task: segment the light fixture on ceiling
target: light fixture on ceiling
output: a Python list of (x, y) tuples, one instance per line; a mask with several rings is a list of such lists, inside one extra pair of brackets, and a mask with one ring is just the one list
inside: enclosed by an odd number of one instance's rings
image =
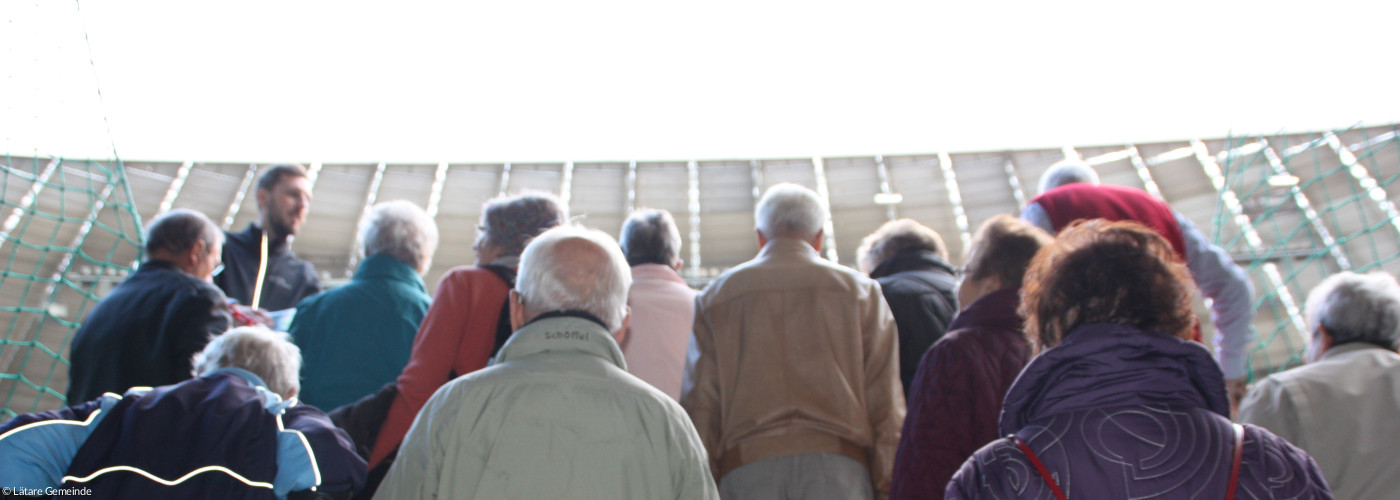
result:
[(903, 199), (902, 195), (898, 193), (878, 193), (874, 195), (874, 203), (878, 205), (896, 205), (902, 203)]
[(1271, 187), (1285, 188), (1290, 187), (1297, 186), (1301, 180), (1298, 177), (1287, 174), (1276, 174), (1269, 177), (1267, 181)]

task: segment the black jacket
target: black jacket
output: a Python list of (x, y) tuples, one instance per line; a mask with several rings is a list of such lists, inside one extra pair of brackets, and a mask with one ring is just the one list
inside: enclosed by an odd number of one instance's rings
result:
[[(265, 277), (260, 308), (275, 311), (294, 307), (303, 299), (321, 291), (321, 285), (312, 265), (299, 259), (290, 249), (288, 240), (280, 242), (269, 242), (269, 261)], [(222, 251), (224, 270), (214, 278), (214, 283), (230, 298), (236, 299), (240, 304), (251, 305), (261, 256), (262, 229), (251, 223), (245, 231), (236, 233), (226, 232), (226, 239)]]
[(927, 349), (943, 336), (958, 309), (955, 292), (957, 284), (952, 266), (932, 252), (911, 250), (897, 253), (879, 264), (870, 274), (881, 284), (883, 294), (895, 318), (899, 336), (900, 358), (900, 372), (906, 398), (910, 389), (921, 358)]
[(169, 261), (151, 260), (145, 262), (93, 308), (75, 334), (71, 347), (70, 383), (67, 394), (68, 401), (74, 404), (99, 398), (104, 392), (123, 393), (130, 387), (169, 385), (191, 378), (191, 356), (203, 348), (211, 336), (223, 333), (231, 324), (225, 296), (211, 284), (187, 273)]

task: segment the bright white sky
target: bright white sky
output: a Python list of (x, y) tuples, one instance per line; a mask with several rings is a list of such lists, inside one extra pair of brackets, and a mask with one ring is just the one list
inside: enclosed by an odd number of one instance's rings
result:
[[(266, 161), (491, 161), (731, 158), (885, 154), (1141, 142), (1400, 122), (1393, 23), (1400, 18), (1400, 2), (1163, 2), (1147, 8), (1136, 2), (962, 2), (888, 3), (587, 1), (583, 2), (303, 2), (269, 1), (210, 2), (85, 0), (51, 2), (1, 2), (0, 152), (110, 158), (112, 141), (123, 159)], [(83, 34), (85, 22), (105, 105), (100, 104)]]

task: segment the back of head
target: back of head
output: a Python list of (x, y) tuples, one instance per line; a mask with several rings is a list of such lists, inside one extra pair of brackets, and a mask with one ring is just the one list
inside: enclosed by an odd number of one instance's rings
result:
[(173, 209), (154, 218), (147, 227), (145, 251), (148, 256), (155, 257), (183, 255), (195, 246), (196, 242), (203, 242), (207, 248), (222, 247), (223, 235), (219, 228), (202, 213), (187, 209)]
[(193, 375), (200, 376), (221, 368), (238, 368), (246, 370), (258, 376), (266, 383), (269, 390), (286, 398), (294, 397), (299, 391), (299, 374), (302, 358), (298, 347), (292, 343), (289, 334), (272, 330), (259, 326), (245, 326), (232, 329), (211, 339), (202, 351), (193, 356)]
[(1040, 228), (1013, 216), (1002, 214), (988, 220), (980, 227), (972, 240), (964, 270), (964, 279), (968, 281), (979, 281), (989, 278), (995, 278), (1002, 288), (1017, 288), (1022, 286), (1024, 275), (1036, 253), (1054, 242), (1054, 237)]
[(1311, 332), (1317, 332), (1319, 326), (1324, 327), (1332, 337), (1334, 346), (1354, 342), (1363, 342), (1395, 350), (1400, 337), (1400, 286), (1394, 277), (1383, 272), (1364, 274), (1342, 272), (1328, 277), (1310, 291), (1305, 306), (1307, 322)]
[(620, 244), (630, 267), (642, 264), (658, 264), (666, 266), (672, 266), (679, 262), (679, 254), (682, 242), (681, 237), (672, 215), (667, 210), (653, 209), (638, 209), (631, 214), (624, 223), (620, 235)]
[(276, 164), (266, 168), (258, 179), (257, 186), (259, 190), (271, 190), (279, 184), (283, 179), (291, 177), (308, 177), (309, 174), (306, 168), (297, 164)]
[(1054, 188), (1073, 183), (1085, 183), (1096, 185), (1100, 183), (1099, 176), (1092, 166), (1080, 160), (1064, 160), (1053, 165), (1041, 176), (1039, 184), (1039, 192), (1044, 193)]
[(587, 312), (604, 321), (611, 332), (619, 330), (627, 313), (627, 295), (631, 282), (630, 269), (617, 243), (604, 232), (569, 225), (549, 229), (531, 241), (522, 254), (516, 286), (527, 310), (534, 314), (571, 310)]
[(407, 201), (397, 200), (377, 204), (361, 219), (359, 227), (359, 240), (363, 254), (367, 256), (387, 254), (417, 270), (420, 274), (425, 272), (438, 244), (439, 236), (435, 222), (417, 205)]
[(950, 260), (946, 246), (942, 238), (936, 231), (913, 220), (905, 218), (887, 222), (880, 227), (876, 231), (865, 237), (857, 250), (858, 260), (861, 271), (868, 274), (882, 263), (898, 253), (906, 251), (923, 251), (935, 253), (945, 261)]
[(828, 208), (825, 202), (813, 191), (799, 185), (790, 183), (780, 183), (768, 189), (757, 204), (755, 211), (755, 226), (767, 239), (786, 238), (810, 239), (822, 230), (827, 217)]
[(482, 222), (484, 237), (483, 244), (495, 245), (504, 255), (513, 256), (520, 255), (528, 241), (548, 229), (565, 223), (568, 219), (568, 210), (558, 198), (550, 194), (541, 192), (525, 192), (512, 196), (498, 197), (488, 201), (483, 208)]
[(1189, 338), (1194, 318), (1191, 302), (1194, 296), (1194, 285), (1185, 266), (1177, 260), (1169, 243), (1153, 230), (1135, 222), (1111, 222), (1101, 219), (1092, 219), (1075, 224), (1061, 232), (1054, 242), (1037, 254), (1025, 276), (1020, 313), (1026, 320), (1027, 335), (1042, 349), (1055, 346), (1074, 328), (1084, 324), (1107, 323), (1131, 326), (1141, 330)]

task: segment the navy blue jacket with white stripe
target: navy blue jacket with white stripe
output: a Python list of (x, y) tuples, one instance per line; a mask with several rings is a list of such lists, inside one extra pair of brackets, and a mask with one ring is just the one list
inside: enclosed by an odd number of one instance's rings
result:
[(283, 401), (254, 374), (237, 368), (226, 368), (177, 384), (153, 388), (134, 388), (121, 397), (110, 393), (96, 400), (57, 411), (21, 415), (0, 426), (0, 485), (12, 492), (42, 492), (58, 488), (82, 489), (88, 498), (222, 498), (257, 499), (283, 498), (294, 491), (347, 492), (363, 485), (366, 463), (355, 453), (352, 441), (323, 412), (309, 405), (298, 405), (295, 399)]

